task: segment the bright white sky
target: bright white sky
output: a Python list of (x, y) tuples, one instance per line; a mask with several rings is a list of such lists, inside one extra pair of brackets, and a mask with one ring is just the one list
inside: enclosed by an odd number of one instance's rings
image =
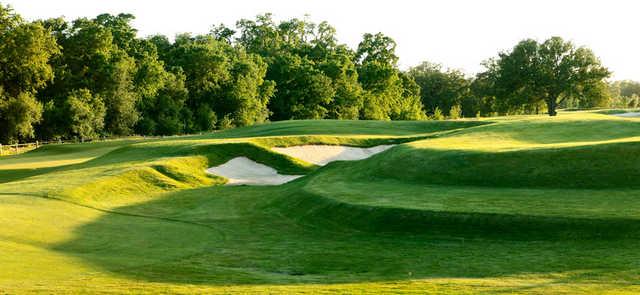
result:
[(624, 0), (457, 0), (420, 1), (398, 0), (228, 0), (224, 1), (186, 0), (157, 1), (141, 0), (0, 0), (4, 5), (9, 4), (19, 13), (28, 19), (33, 19), (65, 16), (68, 20), (80, 17), (93, 17), (103, 12), (114, 13), (127, 12), (136, 15), (134, 25), (142, 36), (160, 33), (171, 37), (180, 32), (206, 33), (213, 24), (225, 23), (232, 26), (239, 18), (252, 18), (259, 13), (272, 12), (277, 20), (310, 15), (311, 20), (317, 22), (325, 20), (337, 28), (338, 40), (355, 48), (365, 32), (382, 32), (394, 38), (398, 44), (397, 51), (402, 69), (428, 60), (472, 74), (482, 70), (480, 63), (487, 58), (495, 56), (499, 51), (508, 49), (524, 38), (544, 39), (556, 35), (591, 48), (614, 73), (614, 78), (640, 80), (640, 39), (638, 34), (640, 1)]

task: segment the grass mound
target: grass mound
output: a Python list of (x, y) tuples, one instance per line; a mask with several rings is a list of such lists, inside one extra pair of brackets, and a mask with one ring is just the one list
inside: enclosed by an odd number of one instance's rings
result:
[(225, 178), (208, 174), (204, 171), (209, 167), (218, 165), (240, 156), (246, 156), (257, 162), (265, 164), (284, 174), (305, 174), (314, 170), (316, 166), (272, 151), (254, 143), (246, 142), (242, 143), (220, 143), (192, 145), (188, 144), (165, 145), (156, 143), (130, 145), (120, 148), (88, 162), (82, 165), (89, 167), (101, 167), (106, 170), (101, 173), (91, 175), (83, 182), (55, 193), (63, 198), (95, 205), (111, 207), (123, 204), (147, 201), (169, 191), (212, 185), (220, 185), (226, 182)]
[(399, 146), (377, 157), (355, 164), (349, 168), (349, 175), (360, 175), (365, 178), (389, 178), (423, 184), (462, 185), (493, 187), (585, 188), (638, 188), (640, 173), (640, 121), (630, 120), (609, 119), (605, 116), (592, 114), (573, 114), (547, 120), (533, 119), (512, 120), (465, 130), (452, 135), (418, 141)]
[(403, 207), (391, 207), (357, 204), (338, 199), (302, 192), (276, 201), (274, 205), (280, 213), (301, 223), (339, 230), (349, 229), (373, 233), (385, 233), (422, 234), (436, 237), (477, 238), (499, 240), (560, 240), (627, 239), (637, 237), (640, 233), (640, 220), (629, 218), (598, 218), (556, 217), (521, 214), (489, 213), (442, 210), (428, 210)]
[[(465, 185), (493, 187), (589, 188), (638, 188), (640, 184), (637, 180), (640, 178), (640, 142), (623, 142), (559, 148), (542, 148), (495, 152), (467, 150), (444, 150), (424, 148), (418, 148), (408, 145), (398, 147), (372, 161), (365, 161), (354, 166), (349, 170), (361, 171), (369, 177), (391, 178), (424, 184)], [(399, 165), (395, 163), (411, 163), (406, 165)]]

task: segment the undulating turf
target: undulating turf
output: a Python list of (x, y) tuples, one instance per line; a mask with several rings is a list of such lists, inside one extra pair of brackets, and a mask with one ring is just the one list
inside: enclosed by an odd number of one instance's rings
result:
[[(527, 116), (440, 122), (311, 121), (281, 122), (191, 137), (52, 146), (0, 160), (0, 293), (379, 293), (630, 293), (640, 293), (640, 197), (637, 183), (640, 175), (640, 120), (586, 112), (566, 112), (555, 118)], [(354, 162), (337, 162), (321, 167), (269, 151), (270, 146), (286, 146), (310, 143), (338, 144), (360, 146), (393, 143), (400, 145), (368, 159)], [(237, 156), (245, 156), (285, 173), (309, 175), (282, 186), (221, 186), (226, 179), (205, 174), (204, 169)]]

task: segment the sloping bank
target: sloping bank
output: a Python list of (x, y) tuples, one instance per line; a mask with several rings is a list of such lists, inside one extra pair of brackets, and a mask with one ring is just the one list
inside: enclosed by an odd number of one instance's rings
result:
[(306, 225), (339, 231), (351, 230), (384, 234), (414, 234), (464, 238), (475, 238), (505, 240), (561, 240), (584, 239), (634, 239), (640, 236), (640, 220), (623, 218), (580, 218), (540, 216), (521, 214), (480, 213), (441, 211), (375, 206), (348, 203), (341, 200), (309, 192), (302, 188), (271, 203), (268, 210), (272, 210)]

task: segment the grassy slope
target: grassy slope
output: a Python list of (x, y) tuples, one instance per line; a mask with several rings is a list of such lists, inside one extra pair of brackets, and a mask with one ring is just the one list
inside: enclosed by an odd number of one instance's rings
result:
[(283, 121), (253, 126), (234, 129), (203, 136), (205, 138), (228, 138), (251, 137), (280, 136), (305, 135), (327, 135), (360, 136), (365, 135), (369, 137), (374, 136), (411, 136), (475, 126), (486, 123), (476, 120), (454, 121), (445, 122), (425, 121), (420, 122), (416, 121), (365, 121), (335, 120), (307, 120), (305, 121)]
[[(319, 212), (344, 210), (353, 216), (360, 212), (369, 219), (347, 218), (341, 222), (366, 230), (424, 231), (427, 224), (431, 231), (449, 234), (469, 234), (483, 236), (508, 233), (512, 238), (587, 237), (633, 237), (640, 233), (637, 193), (640, 166), (638, 134), (640, 121), (618, 119), (607, 116), (581, 113), (546, 119), (526, 117), (468, 129), (452, 135), (413, 142), (393, 149), (369, 160), (356, 163), (338, 163), (310, 179), (304, 190), (312, 195), (324, 197), (327, 201)], [(339, 201), (339, 206), (331, 203), (332, 199)], [(320, 213), (310, 213), (310, 217), (315, 218)], [(326, 218), (336, 220), (333, 215)]]
[[(56, 166), (52, 151), (43, 150), (0, 161), (0, 224), (0, 251), (10, 254), (0, 256), (0, 293), (108, 291), (115, 292), (309, 292), (471, 292), (638, 292), (639, 273), (636, 232), (632, 226), (624, 228), (625, 236), (601, 236), (604, 226), (638, 219), (635, 180), (624, 176), (633, 170), (637, 120), (577, 113), (553, 119), (528, 117), (500, 120), (493, 124), (441, 122), (284, 122), (186, 139), (116, 144), (95, 153), (80, 147), (77, 154), (64, 153), (69, 165)], [(401, 146), (367, 160), (354, 163), (336, 163), (322, 169), (268, 152), (263, 146), (325, 142), (333, 144), (369, 145), (379, 143), (365, 138), (388, 135), (428, 138)], [(208, 186), (224, 180), (204, 176), (201, 169), (240, 154), (246, 154), (283, 172), (313, 173), (308, 177), (280, 187), (230, 187)], [(584, 169), (582, 157), (596, 161), (605, 156), (607, 165), (575, 175), (576, 169)], [(28, 165), (33, 174), (16, 177), (1, 172), (14, 169), (17, 165)], [(599, 179), (607, 167), (614, 171), (597, 185), (583, 182), (585, 178)], [(568, 233), (584, 233), (578, 237), (547, 233), (559, 225)], [(546, 180), (555, 172), (569, 184), (555, 185)], [(624, 157), (614, 157), (617, 144), (628, 148)], [(548, 152), (566, 152), (566, 156), (544, 160)], [(273, 138), (278, 135), (304, 135), (306, 130), (319, 136)], [(519, 166), (535, 166), (540, 172), (518, 171)], [(248, 142), (242, 136), (273, 136)], [(444, 173), (447, 177), (427, 175), (431, 172)], [(610, 187), (608, 180), (617, 179), (616, 187)], [(582, 154), (573, 151), (584, 147)]]

